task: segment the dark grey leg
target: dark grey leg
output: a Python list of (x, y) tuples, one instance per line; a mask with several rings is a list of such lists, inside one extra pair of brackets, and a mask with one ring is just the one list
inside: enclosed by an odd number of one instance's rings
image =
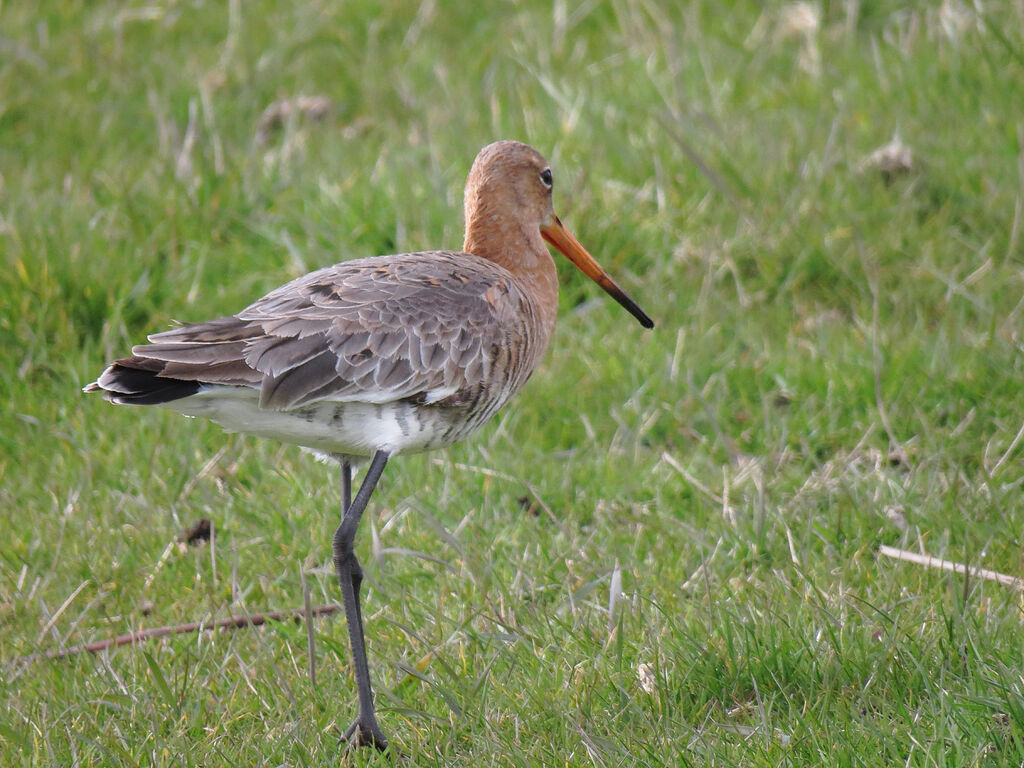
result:
[(361, 567), (354, 553), (354, 541), (362, 515), (389, 458), (386, 452), (378, 451), (373, 458), (358, 492), (349, 504), (351, 492), (351, 466), (346, 462), (342, 462), (341, 478), (342, 484), (342, 520), (333, 537), (333, 560), (342, 591), (343, 601), (349, 633), (358, 694), (358, 715), (343, 738), (355, 747), (371, 745), (382, 751), (387, 748), (387, 741), (376, 720), (362, 621), (359, 594), (363, 576)]
[(351, 494), (352, 472), (351, 463), (346, 459), (341, 460), (341, 519), (343, 520), (345, 515), (351, 504)]
[[(341, 462), (341, 520), (343, 521), (352, 503), (352, 469), (350, 461), (344, 458)], [(363, 570), (354, 554), (351, 559), (352, 565), (351, 571), (353, 587), (356, 599), (356, 611), (359, 636), (365, 637), (361, 613), (360, 589), (363, 578)], [(352, 725), (345, 737), (346, 741), (350, 738), (356, 724)]]
[[(341, 465), (341, 516), (342, 522), (352, 502), (352, 470), (351, 463), (347, 460), (342, 460)], [(359, 598), (361, 585), (363, 578), (363, 571), (357, 559), (353, 556), (352, 580), (356, 598), (359, 634), (364, 635), (361, 613), (361, 606)]]

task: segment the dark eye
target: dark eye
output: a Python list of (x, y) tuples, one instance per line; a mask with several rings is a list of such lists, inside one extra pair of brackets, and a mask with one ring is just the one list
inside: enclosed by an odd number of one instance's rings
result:
[(545, 168), (540, 174), (540, 179), (544, 186), (548, 189), (552, 189), (553, 183), (552, 174), (549, 168)]

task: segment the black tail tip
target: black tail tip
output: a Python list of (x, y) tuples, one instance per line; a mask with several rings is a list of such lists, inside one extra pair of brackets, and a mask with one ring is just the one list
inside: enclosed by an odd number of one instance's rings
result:
[(117, 361), (108, 367), (98, 379), (83, 388), (83, 393), (103, 392), (106, 399), (116, 404), (137, 405), (156, 405), (181, 399), (196, 394), (200, 387), (200, 382), (161, 377), (157, 368), (162, 369), (163, 363), (142, 358), (130, 358)]

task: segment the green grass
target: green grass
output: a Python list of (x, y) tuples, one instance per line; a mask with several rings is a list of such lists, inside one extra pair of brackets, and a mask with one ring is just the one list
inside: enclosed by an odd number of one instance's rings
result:
[[(383, 728), (416, 765), (825, 765), (992, 766), (1024, 763), (1024, 603), (1019, 590), (879, 557), (881, 543), (1024, 576), (1024, 445), (1018, 444), (1024, 376), (1024, 13), (1017, 3), (964, 4), (826, 3), (816, 32), (789, 34), (783, 5), (648, 2), (501, 3), (490, 13), (471, 3), (6, 3), (0, 6), (0, 720), (2, 765), (318, 765), (338, 763), (337, 733), (354, 715), (355, 693), (342, 618), (316, 623), (317, 685), (310, 681), (304, 628), (298, 624), (167, 639), (103, 654), (12, 666), (15, 657), (163, 624), (301, 606), (303, 570), (317, 603), (337, 601), (328, 548), (338, 506), (335, 474), (294, 449), (238, 436), (163, 411), (118, 408), (78, 392), (110, 359), (168, 323), (231, 313), (290, 277), (345, 258), (461, 244), (461, 187), (477, 148), (499, 137), (528, 140), (552, 161), (561, 218), (657, 321), (648, 333), (564, 262), (561, 321), (548, 358), (521, 396), (477, 438), (441, 453), (391, 463), (357, 543), (370, 580), (364, 598)], [(329, 96), (335, 108), (326, 121), (289, 120), (262, 144), (255, 137), (260, 114), (275, 98)], [(897, 134), (914, 151), (911, 171), (888, 180), (862, 160)], [(216, 545), (167, 550), (177, 532), (204, 515), (216, 523)], [(624, 594), (607, 611), (616, 567)], [(353, 763), (389, 765), (387, 758), (361, 753)]]

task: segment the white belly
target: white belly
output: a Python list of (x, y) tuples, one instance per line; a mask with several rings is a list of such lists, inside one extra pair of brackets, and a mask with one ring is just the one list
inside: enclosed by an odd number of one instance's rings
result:
[(189, 416), (206, 418), (220, 425), (227, 431), (245, 433), (301, 446), (325, 453), (353, 457), (367, 457), (382, 449), (390, 454), (417, 452), (441, 447), (465, 438), (479, 427), (484, 421), (467, 420), (463, 412), (437, 406), (412, 404), (404, 401), (378, 404), (355, 402), (322, 401), (287, 411), (264, 410), (258, 407), (259, 392), (247, 387), (207, 385), (195, 395), (166, 403), (165, 407)]

